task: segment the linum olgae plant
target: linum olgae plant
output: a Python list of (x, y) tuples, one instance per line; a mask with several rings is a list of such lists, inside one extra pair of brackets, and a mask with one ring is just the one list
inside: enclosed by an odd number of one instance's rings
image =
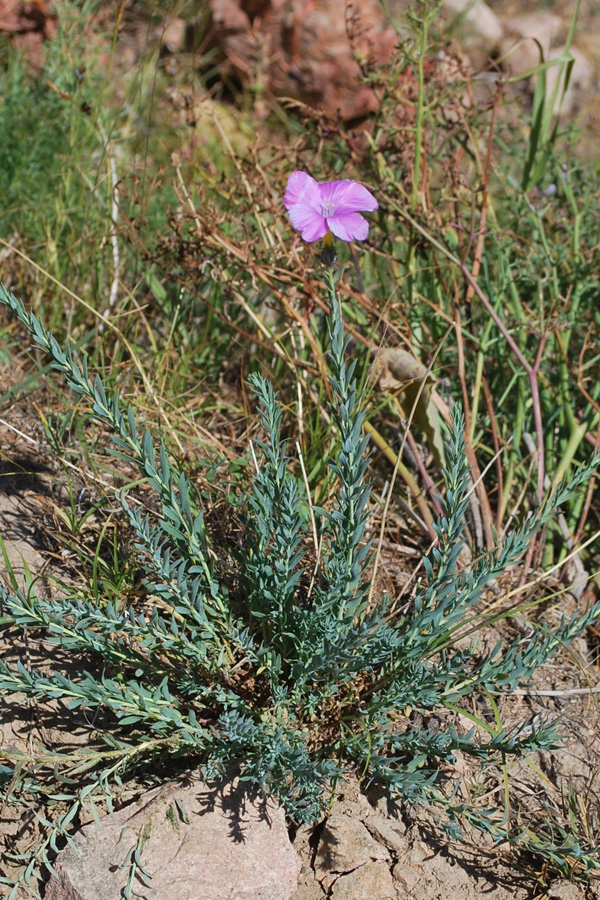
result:
[[(445, 492), (435, 545), (422, 563), (427, 578), (406, 614), (392, 614), (389, 597), (368, 598), (371, 549), (364, 537), (370, 512), (365, 415), (349, 355), (332, 267), (324, 266), (329, 305), (331, 416), (338, 435), (331, 465), (339, 484), (328, 509), (312, 508), (281, 434), (282, 411), (270, 382), (256, 373), (248, 380), (256, 398), (262, 434), (257, 443), (257, 469), (247, 493), (243, 545), (234, 579), (211, 549), (199, 491), (175, 463), (163, 441), (138, 427), (134, 409), (108, 393), (70, 346), (62, 349), (40, 320), (3, 287), (0, 296), (89, 409), (89, 417), (111, 431), (116, 456), (135, 465), (156, 496), (152, 508), (142, 509), (122, 493), (115, 493), (135, 534), (135, 552), (144, 587), (143, 609), (135, 600), (118, 607), (93, 597), (83, 585), (55, 595), (0, 585), (3, 628), (56, 644), (68, 652), (69, 672), (0, 662), (0, 692), (81, 709), (90, 728), (90, 745), (75, 749), (35, 746), (31, 754), (3, 747), (0, 774), (5, 803), (43, 807), (44, 838), (27, 858), (9, 896), (14, 898), (21, 884), (32, 886), (84, 809), (95, 815), (101, 801), (111, 807), (113, 788), (144, 772), (172, 774), (174, 763), (200, 769), (207, 778), (237, 773), (281, 802), (294, 822), (317, 822), (339, 780), (351, 772), (400, 799), (438, 804), (455, 833), (462, 817), (498, 838), (522, 843), (565, 871), (575, 857), (583, 868), (598, 866), (597, 858), (564, 829), (541, 834), (522, 824), (512, 830), (500, 813), (459, 801), (448, 764), (457, 750), (487, 762), (557, 745), (554, 725), (527, 723), (509, 732), (488, 726), (466, 732), (457, 726), (455, 712), (468, 697), (506, 692), (527, 680), (541, 663), (600, 616), (598, 605), (557, 628), (499, 646), (483, 659), (452, 640), (489, 584), (522, 557), (533, 535), (592, 474), (596, 460), (548, 497), (542, 508), (469, 569), (459, 567), (470, 481), (463, 443), (463, 418), (457, 407), (446, 450)], [(308, 241), (357, 240), (367, 236), (368, 225), (359, 212), (378, 208), (369, 190), (349, 180), (319, 184), (305, 173), (292, 173), (284, 199), (293, 223)], [(320, 555), (315, 567), (311, 510), (318, 533)]]

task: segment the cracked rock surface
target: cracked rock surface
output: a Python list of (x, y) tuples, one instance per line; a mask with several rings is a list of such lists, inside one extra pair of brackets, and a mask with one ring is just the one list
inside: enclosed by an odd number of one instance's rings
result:
[[(93, 821), (74, 836), (75, 847), (61, 853), (54, 866), (57, 875), (51, 877), (45, 892), (45, 900), (114, 900), (123, 896), (129, 882), (132, 895), (162, 900), (287, 900), (296, 887), (301, 863), (289, 839), (283, 810), (251, 794), (243, 787), (230, 784), (216, 786), (194, 781), (185, 785), (172, 783), (148, 792), (138, 801), (101, 820), (100, 828)], [(137, 851), (140, 866), (134, 862)]]
[(315, 871), (317, 880), (331, 884), (340, 875), (352, 872), (370, 861), (381, 860), (389, 861), (390, 857), (385, 847), (374, 839), (365, 825), (360, 821), (342, 813), (331, 815), (325, 824), (320, 840), (315, 862)]
[(527, 879), (520, 879), (515, 871), (501, 862), (492, 843), (486, 848), (481, 834), (476, 834), (477, 847), (450, 845), (445, 841), (432, 839), (425, 815), (417, 817), (408, 828), (402, 819), (389, 815), (384, 801), (372, 805), (355, 784), (347, 783), (342, 794), (335, 801), (325, 822), (314, 828), (297, 829), (294, 845), (303, 863), (298, 887), (289, 900), (441, 900), (475, 900), (483, 895), (492, 900), (526, 900), (530, 895)]

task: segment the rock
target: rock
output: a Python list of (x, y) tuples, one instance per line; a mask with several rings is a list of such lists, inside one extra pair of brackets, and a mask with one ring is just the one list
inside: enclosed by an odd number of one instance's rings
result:
[(243, 33), (250, 27), (251, 23), (249, 16), (244, 10), (241, 3), (236, 0), (212, 0), (210, 5), (211, 9), (213, 24), (220, 32), (232, 34)]
[(547, 896), (548, 900), (583, 900), (585, 893), (579, 886), (570, 882), (563, 880), (554, 884), (548, 889)]
[(184, 51), (186, 46), (187, 25), (184, 19), (175, 17), (165, 27), (160, 36), (162, 46), (170, 53), (178, 53)]
[(44, 41), (53, 36), (57, 29), (57, 17), (53, 9), (42, 0), (35, 0), (35, 2), (15, 2), (15, 0), (0, 0), (0, 31), (11, 36), (12, 43), (26, 54), (31, 65), (37, 70), (41, 71), (42, 46)]
[(428, 859), (432, 858), (434, 854), (433, 855), (426, 843), (420, 840), (416, 840), (413, 845), (408, 856), (409, 861), (413, 865), (420, 865)]
[[(502, 45), (505, 65), (513, 75), (523, 75), (541, 64), (540, 46), (546, 61), (559, 58), (566, 53), (566, 49), (560, 42), (566, 28), (560, 15), (548, 12), (540, 12), (513, 17), (507, 20), (507, 30), (510, 36), (505, 39)], [(564, 115), (572, 115), (576, 108), (578, 95), (591, 89), (593, 72), (591, 63), (583, 52), (577, 46), (571, 46), (570, 53), (574, 60), (568, 88), (560, 106), (560, 112)], [(557, 64), (546, 69), (547, 86), (546, 91), (548, 103), (552, 98), (557, 79), (564, 75), (564, 65)], [(555, 113), (559, 111), (557, 102)]]
[(293, 0), (210, 0), (211, 18), (209, 33), (211, 48), (220, 50), (223, 67), (243, 83), (260, 82), (276, 95), (296, 98), (314, 107), (323, 107), (329, 115), (347, 120), (360, 117), (379, 108), (379, 100), (371, 87), (362, 83), (356, 53), (381, 64), (391, 59), (397, 40), (396, 34), (389, 25), (377, 0), (355, 0), (347, 12), (346, 5), (336, 0)]
[(403, 822), (398, 819), (389, 819), (375, 813), (369, 816), (365, 821), (366, 826), (373, 837), (389, 850), (397, 853), (405, 849), (406, 843), (406, 828)]
[(336, 900), (376, 900), (393, 900), (396, 896), (396, 890), (388, 866), (382, 860), (368, 863), (349, 873), (338, 878), (334, 884), (330, 896)]
[(292, 896), (291, 900), (325, 900), (326, 895), (322, 889), (314, 879), (307, 877), (305, 881), (301, 883)]
[(560, 14), (551, 12), (547, 10), (537, 10), (539, 11), (508, 17), (504, 22), (506, 30), (513, 38), (535, 38), (542, 46), (546, 52), (560, 42), (561, 32), (567, 32), (564, 20)]
[(473, 2), (473, 0), (444, 0), (443, 11), (449, 20), (456, 22), (465, 46), (472, 55), (484, 51), (486, 58), (498, 48), (506, 35), (501, 20), (485, 2)]
[(288, 838), (283, 809), (250, 795), (242, 786), (229, 784), (216, 786), (194, 781), (185, 785), (172, 783), (148, 792), (140, 800), (101, 820), (101, 826), (87, 825), (74, 836), (75, 848), (66, 849), (53, 864), (56, 872), (46, 886), (45, 900), (114, 900), (123, 896), (131, 870), (131, 852), (140, 847), (140, 869), (134, 880), (132, 893), (137, 896), (151, 895), (153, 900), (248, 900), (287, 900), (296, 887), (300, 861)]
[(541, 11), (536, 13), (525, 14), (509, 18), (506, 22), (507, 35), (502, 43), (501, 49), (503, 56), (506, 56), (505, 65), (514, 75), (521, 75), (539, 65), (541, 61), (540, 52), (540, 45), (544, 54), (544, 58), (548, 59), (551, 50), (557, 43), (564, 28), (562, 17), (554, 13)]
[(44, 568), (45, 559), (36, 545), (35, 522), (39, 521), (40, 511), (24, 491), (11, 494), (3, 492), (2, 477), (0, 477), (0, 535), (3, 539), (7, 557), (7, 562), (0, 554), (0, 578), (6, 586), (10, 586), (10, 572), (14, 575), (23, 588), (27, 581), (26, 575), (27, 571), (34, 576)]
[(334, 814), (328, 819), (321, 836), (315, 861), (316, 878), (321, 882), (333, 873), (348, 873), (372, 860), (389, 860), (389, 854), (383, 846), (374, 840), (367, 828), (359, 821), (342, 814)]
[(403, 888), (406, 893), (410, 894), (415, 889), (423, 874), (417, 869), (410, 866), (405, 863), (397, 863), (392, 872), (393, 879)]
[[(575, 112), (578, 105), (578, 98), (592, 87), (592, 65), (582, 51), (572, 45), (570, 53), (574, 60), (568, 87), (561, 102), (560, 93), (557, 99), (557, 108), (554, 110), (564, 116), (570, 116)], [(557, 65), (550, 67), (547, 71), (547, 84), (546, 93), (549, 100), (551, 99), (558, 79), (564, 71), (564, 67)], [(550, 58), (558, 58), (566, 52), (564, 47), (560, 47), (550, 53)]]

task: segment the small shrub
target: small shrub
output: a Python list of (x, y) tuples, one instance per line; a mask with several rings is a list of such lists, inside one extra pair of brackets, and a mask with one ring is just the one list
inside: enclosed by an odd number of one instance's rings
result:
[[(501, 545), (466, 568), (460, 564), (471, 479), (463, 442), (464, 420), (457, 407), (446, 448), (445, 495), (435, 530), (437, 541), (423, 562), (427, 580), (404, 615), (392, 615), (389, 597), (370, 598), (371, 545), (364, 539), (369, 512), (368, 455), (354, 361), (350, 361), (332, 271), (328, 269), (331, 415), (339, 436), (339, 455), (330, 463), (339, 485), (334, 502), (326, 509), (312, 508), (320, 549), (316, 560), (308, 497), (292, 466), (281, 431), (281, 407), (269, 381), (256, 373), (248, 379), (257, 401), (263, 436), (256, 444), (256, 472), (247, 497), (245, 531), (235, 578), (221, 570), (208, 538), (198, 489), (172, 460), (164, 444), (139, 430), (132, 407), (122, 410), (117, 394), (108, 397), (100, 380), (89, 375), (85, 357), (79, 362), (69, 345), (64, 351), (42, 323), (3, 287), (0, 302), (12, 310), (69, 385), (90, 408), (90, 417), (110, 429), (118, 456), (135, 465), (156, 496), (158, 510), (142, 510), (123, 494), (118, 497), (135, 535), (136, 554), (146, 593), (144, 608), (100, 602), (75, 589), (53, 599), (0, 585), (3, 627), (41, 636), (83, 662), (77, 676), (0, 663), (0, 691), (101, 712), (100, 743), (62, 756), (42, 749), (32, 757), (4, 750), (6, 800), (37, 801), (55, 782), (67, 811), (47, 825), (47, 836), (27, 865), (11, 896), (50, 857), (82, 806), (92, 808), (131, 774), (174, 758), (200, 766), (208, 778), (236, 766), (240, 775), (283, 803), (289, 816), (298, 823), (317, 821), (337, 781), (352, 771), (405, 800), (442, 804), (452, 830), (462, 816), (501, 839), (519, 840), (562, 867), (573, 853), (573, 841), (549, 843), (525, 828), (512, 832), (490, 811), (459, 803), (440, 770), (459, 750), (485, 762), (557, 745), (555, 724), (500, 730), (484, 741), (473, 730), (462, 734), (445, 714), (438, 729), (421, 724), (434, 711), (452, 710), (474, 694), (504, 693), (525, 682), (548, 657), (600, 617), (600, 604), (523, 644), (519, 638), (479, 659), (473, 648), (456, 647), (452, 638), (492, 581), (521, 559), (534, 535), (593, 473), (597, 459), (562, 486)], [(590, 866), (597, 864), (579, 847)], [(90, 659), (101, 662), (92, 673)]]

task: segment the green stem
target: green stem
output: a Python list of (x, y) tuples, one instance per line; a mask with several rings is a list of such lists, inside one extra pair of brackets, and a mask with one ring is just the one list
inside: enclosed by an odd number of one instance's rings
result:
[(420, 199), (421, 163), (421, 159), (423, 148), (423, 125), (425, 102), (424, 63), (427, 49), (429, 16), (428, 0), (425, 0), (421, 31), (421, 39), (417, 67), (418, 92), (415, 128), (415, 154), (412, 184), (412, 208), (416, 209)]

